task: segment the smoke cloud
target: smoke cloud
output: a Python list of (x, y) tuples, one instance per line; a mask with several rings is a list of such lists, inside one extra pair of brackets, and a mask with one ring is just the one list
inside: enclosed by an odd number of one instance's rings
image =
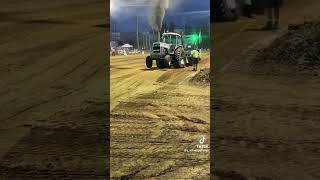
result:
[(157, 31), (160, 31), (162, 27), (162, 25), (166, 10), (169, 8), (169, 0), (151, 0), (149, 6), (150, 6), (149, 11), (149, 23), (152, 28)]

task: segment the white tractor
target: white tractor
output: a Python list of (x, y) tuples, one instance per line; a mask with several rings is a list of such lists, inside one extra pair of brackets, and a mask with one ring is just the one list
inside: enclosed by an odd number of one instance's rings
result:
[(152, 47), (150, 57), (149, 55), (146, 59), (146, 64), (147, 68), (152, 68), (153, 64), (153, 59), (154, 61), (155, 59), (157, 68), (167, 68), (173, 66), (176, 68), (183, 68), (187, 66), (192, 65), (191, 64), (186, 57), (186, 54), (184, 48), (184, 38), (180, 34), (171, 32), (167, 32), (169, 33), (163, 33), (163, 34), (159, 42), (155, 42)]

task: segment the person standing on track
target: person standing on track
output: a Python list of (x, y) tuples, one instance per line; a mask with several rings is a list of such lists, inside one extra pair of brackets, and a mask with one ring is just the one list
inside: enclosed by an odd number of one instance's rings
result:
[(266, 0), (266, 11), (267, 17), (268, 19), (266, 25), (261, 29), (266, 30), (274, 30), (279, 29), (280, 10), (280, 8), (282, 4), (282, 0)]
[(196, 50), (192, 50), (191, 53), (193, 67), (193, 71), (197, 71), (197, 66), (199, 61), (200, 55), (200, 50), (198, 49)]
[(254, 18), (252, 15), (253, 4), (252, 0), (244, 0), (244, 6), (245, 4), (244, 9), (244, 11), (245, 15), (249, 18)]

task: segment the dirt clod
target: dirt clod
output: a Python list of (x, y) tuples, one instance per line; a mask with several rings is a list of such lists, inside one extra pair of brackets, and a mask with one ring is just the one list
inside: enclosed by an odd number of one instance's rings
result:
[(201, 69), (200, 72), (197, 73), (191, 80), (192, 83), (205, 85), (209, 85), (210, 81), (210, 69), (206, 68), (207, 69)]
[(255, 73), (272, 74), (302, 74), (315, 75), (320, 68), (320, 22), (314, 21), (308, 21), (301, 24), (290, 24), (286, 33), (278, 38), (255, 57), (252, 62), (252, 69)]

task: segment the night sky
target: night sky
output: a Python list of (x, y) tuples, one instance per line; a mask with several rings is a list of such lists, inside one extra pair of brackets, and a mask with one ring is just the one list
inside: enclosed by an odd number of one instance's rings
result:
[[(149, 31), (151, 28), (148, 23), (148, 0), (112, 0), (114, 5), (111, 11), (111, 29), (112, 31), (116, 30), (122, 32), (132, 32), (136, 30), (136, 18), (138, 14), (139, 20), (140, 31), (141, 30)], [(170, 3), (169, 8), (166, 12), (164, 22), (168, 23), (173, 20), (177, 28), (182, 28), (185, 23), (195, 26), (203, 24), (208, 24), (210, 21), (210, 0), (171, 0)]]

